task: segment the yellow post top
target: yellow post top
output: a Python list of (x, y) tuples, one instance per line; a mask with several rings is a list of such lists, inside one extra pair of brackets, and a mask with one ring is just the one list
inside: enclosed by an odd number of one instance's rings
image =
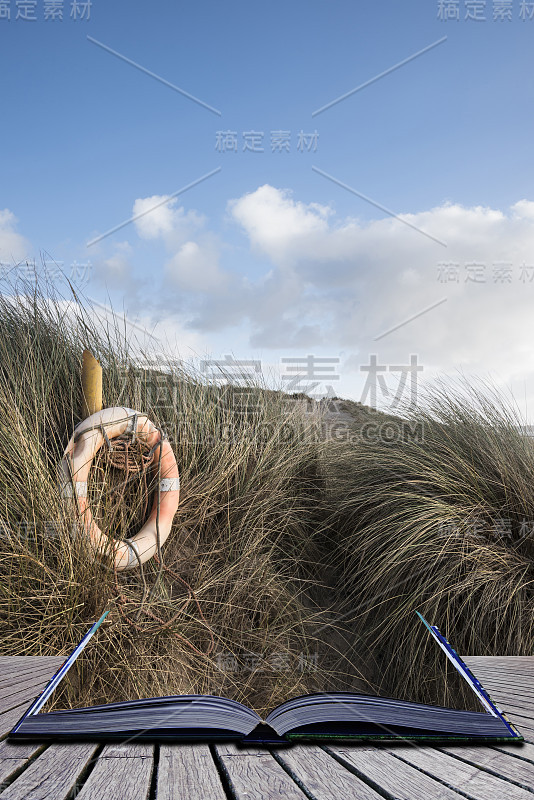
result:
[(84, 419), (102, 409), (102, 368), (99, 363), (88, 350), (83, 350), (82, 378), (83, 404), (82, 419)]

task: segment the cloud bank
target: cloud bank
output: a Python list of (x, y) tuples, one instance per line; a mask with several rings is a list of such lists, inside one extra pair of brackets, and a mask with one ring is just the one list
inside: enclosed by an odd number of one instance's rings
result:
[[(181, 299), (181, 308), (189, 314), (188, 328), (207, 334), (242, 325), (247, 327), (250, 347), (271, 350), (290, 348), (343, 350), (347, 354), (346, 367), (356, 369), (374, 351), (390, 361), (417, 352), (430, 369), (448, 371), (461, 367), (484, 373), (496, 372), (507, 378), (526, 374), (534, 368), (534, 351), (530, 344), (531, 310), (534, 305), (534, 202), (522, 198), (507, 210), (447, 203), (424, 211), (363, 222), (356, 217), (339, 218), (333, 207), (314, 202), (305, 203), (295, 198), (291, 191), (266, 184), (227, 203), (227, 218), (241, 234), (248, 257), (269, 266), (259, 275), (246, 267), (223, 266), (226, 244), (207, 228), (207, 220), (195, 211), (176, 208), (173, 200), (141, 218), (135, 225), (141, 238), (162, 242), (168, 254), (164, 267), (166, 286)], [(134, 213), (139, 213), (165, 198), (153, 197), (135, 201)]]

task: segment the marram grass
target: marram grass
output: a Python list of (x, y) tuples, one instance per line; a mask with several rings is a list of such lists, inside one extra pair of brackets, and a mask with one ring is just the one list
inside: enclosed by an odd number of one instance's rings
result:
[[(460, 655), (534, 655), (534, 440), (523, 434), (524, 422), (512, 400), (482, 381), (470, 384), (462, 380), (435, 383), (424, 395), (419, 406), (403, 413), (418, 435), (406, 435), (388, 443), (365, 437), (330, 447), (325, 470), (328, 480), (324, 491), (332, 539), (331, 564), (335, 567), (340, 604), (381, 665), (381, 690), (425, 702), (441, 701), (446, 704), (451, 695), (446, 687), (460, 685), (451, 679), (444, 655), (421, 630), (414, 612), (418, 609), (429, 622), (437, 625)], [(471, 708), (480, 710), (476, 700)]]
[[(5, 288), (0, 296), (0, 655), (66, 655), (106, 608), (112, 611), (48, 707), (79, 706), (137, 697), (184, 693), (218, 693), (255, 707), (261, 714), (294, 694), (348, 688), (444, 704), (461, 695), (464, 707), (477, 708), (416, 616), (416, 609), (443, 632), (461, 655), (531, 655), (534, 651), (534, 448), (519, 429), (523, 422), (511, 404), (487, 386), (437, 385), (416, 409), (403, 412), (402, 436), (388, 440), (362, 434), (363, 425), (374, 420), (394, 420), (347, 401), (351, 437), (325, 438), (325, 419), (316, 403), (312, 414), (285, 394), (254, 382), (244, 389), (209, 381), (178, 360), (150, 369), (138, 365), (118, 324), (104, 329), (89, 316), (74, 289), (69, 302), (39, 284)], [(102, 560), (95, 561), (76, 525), (73, 501), (60, 497), (56, 469), (75, 424), (82, 419), (81, 356), (86, 347), (102, 364), (104, 406), (125, 405), (145, 412), (169, 434), (181, 473), (181, 502), (163, 553), (165, 568), (161, 574), (154, 559), (142, 570), (114, 574)], [(88, 483), (91, 507), (99, 526), (116, 538), (133, 535), (144, 521), (147, 496), (139, 479), (112, 468), (99, 453)], [(192, 588), (197, 605), (182, 581)]]
[[(146, 369), (130, 356), (127, 338), (121, 338), (119, 327), (105, 331), (89, 317), (74, 290), (68, 315), (67, 303), (39, 283), (0, 294), (0, 654), (5, 655), (66, 655), (105, 609), (111, 613), (54, 698), (54, 706), (91, 704), (137, 697), (184, 693), (224, 694), (264, 711), (288, 697), (321, 688), (345, 656), (331, 648), (328, 668), (316, 660), (319, 643), (312, 632), (323, 623), (324, 612), (308, 600), (307, 586), (319, 584), (320, 524), (321, 451), (324, 445), (315, 434), (317, 415), (308, 415), (282, 392), (251, 384), (248, 394), (228, 384), (211, 383), (179, 362)], [(140, 570), (115, 574), (102, 559), (94, 561), (78, 524), (73, 500), (61, 497), (57, 480), (59, 462), (75, 424), (82, 419), (81, 358), (84, 347), (90, 349), (103, 368), (103, 406), (125, 405), (144, 412), (169, 435), (180, 470), (181, 500), (169, 538), (161, 550), (165, 567), (161, 576), (154, 558)], [(136, 533), (145, 519), (147, 495), (135, 474), (124, 486), (125, 473), (109, 466), (99, 450), (89, 480), (90, 505), (98, 525), (116, 539)]]

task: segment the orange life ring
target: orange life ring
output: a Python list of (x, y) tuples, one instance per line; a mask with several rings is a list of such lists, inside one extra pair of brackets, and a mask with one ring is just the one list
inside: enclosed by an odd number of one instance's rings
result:
[[(169, 535), (174, 517), (178, 507), (180, 486), (178, 469), (173, 451), (166, 435), (151, 422), (146, 415), (129, 408), (119, 407), (110, 407), (95, 413), (77, 425), (64, 453), (60, 468), (60, 480), (63, 496), (75, 496), (82, 519), (92, 547), (95, 553), (112, 555), (117, 570), (129, 569), (147, 561), (158, 552), (158, 527), (160, 547), (165, 542)], [(154, 450), (152, 469), (160, 470), (159, 495), (159, 520), (158, 515), (158, 491), (155, 492), (151, 513), (142, 528), (133, 537), (112, 544), (106, 534), (101, 531), (94, 521), (87, 500), (87, 480), (95, 454), (105, 442), (126, 433), (132, 433), (134, 437), (138, 436)]]

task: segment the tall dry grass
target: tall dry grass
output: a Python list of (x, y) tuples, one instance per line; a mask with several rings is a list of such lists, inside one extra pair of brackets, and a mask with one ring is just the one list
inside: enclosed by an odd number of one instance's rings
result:
[[(222, 694), (253, 705), (260, 713), (293, 695), (322, 688), (344, 659), (330, 647), (330, 662), (317, 665), (315, 628), (324, 622), (324, 614), (309, 598), (308, 588), (319, 583), (321, 508), (317, 500), (324, 479), (319, 461), (323, 443), (316, 434), (317, 414), (308, 414), (282, 392), (251, 383), (246, 392), (236, 386), (215, 384), (177, 360), (146, 369), (133, 359), (119, 327), (98, 328), (73, 288), (69, 315), (65, 298), (36, 278), (35, 286), (28, 282), (0, 295), (0, 456), (2, 532), (0, 539), (0, 653), (6, 655), (68, 653), (95, 619), (111, 608), (108, 618), (57, 694), (55, 705), (82, 705), (137, 697), (184, 693)], [(60, 496), (56, 470), (74, 425), (82, 419), (81, 362), (83, 348), (88, 348), (103, 366), (104, 406), (124, 405), (147, 413), (169, 436), (180, 470), (182, 497), (170, 536), (163, 548), (164, 570), (153, 559), (140, 569), (115, 574), (103, 560), (94, 560), (76, 522), (73, 500)], [(145, 518), (148, 495), (137, 474), (129, 477), (106, 462), (102, 449), (97, 455), (89, 484), (90, 504), (97, 523), (116, 540), (135, 533)], [(195, 592), (190, 598), (184, 582)]]
[[(353, 428), (353, 442), (331, 443), (324, 472), (328, 477), (325, 495), (332, 540), (331, 563), (336, 571), (340, 610), (350, 619), (381, 666), (376, 678), (383, 692), (430, 702), (449, 703), (461, 683), (414, 613), (418, 609), (430, 623), (438, 626), (461, 655), (534, 655), (534, 440), (523, 434), (524, 421), (512, 399), (482, 380), (470, 384), (463, 380), (437, 382), (427, 390), (416, 409), (405, 409), (396, 429), (383, 437), (363, 435), (361, 422)], [(462, 693), (466, 707), (481, 709), (468, 690)]]
[[(111, 609), (105, 623), (69, 674), (50, 707), (84, 705), (136, 697), (184, 693), (217, 693), (248, 703), (262, 713), (291, 696), (312, 691), (347, 688), (479, 709), (413, 612), (417, 610), (440, 628), (460, 654), (533, 654), (534, 536), (533, 442), (521, 433), (522, 419), (515, 408), (487, 386), (437, 385), (414, 411), (405, 410), (402, 418), (373, 413), (359, 404), (342, 403), (335, 434), (326, 437), (328, 408), (300, 404), (282, 392), (253, 381), (246, 388), (210, 381), (174, 357), (149, 368), (139, 364), (120, 325), (98, 326), (73, 287), (67, 299), (37, 280), (6, 287), (0, 295), (0, 655), (66, 655), (104, 610)], [(82, 419), (81, 357), (87, 347), (103, 366), (104, 406), (128, 406), (148, 414), (169, 436), (179, 465), (182, 489), (179, 509), (163, 552), (164, 569), (152, 559), (143, 569), (115, 574), (104, 561), (94, 559), (76, 522), (73, 501), (60, 495), (56, 470), (73, 428)], [(89, 484), (90, 505), (99, 526), (115, 539), (131, 536), (144, 522), (151, 486), (110, 466), (102, 451), (96, 457)], [(399, 426), (400, 436), (389, 437), (383, 423)], [(369, 436), (369, 423), (378, 422), (379, 436)]]

